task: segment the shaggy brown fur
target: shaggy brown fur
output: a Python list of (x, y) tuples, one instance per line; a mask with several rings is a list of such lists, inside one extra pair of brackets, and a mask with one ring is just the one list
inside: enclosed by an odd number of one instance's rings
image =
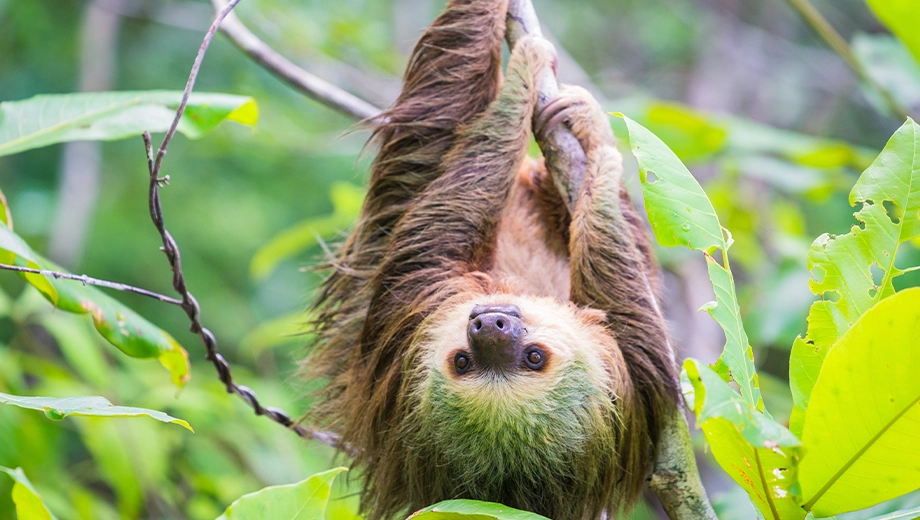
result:
[[(593, 518), (634, 504), (651, 469), (661, 419), (676, 403), (675, 368), (655, 298), (656, 281), (646, 232), (619, 180), (621, 162), (603, 114), (590, 97), (578, 90), (565, 89), (544, 132), (561, 123), (570, 127), (589, 159), (573, 214), (568, 214), (552, 179), (566, 174), (526, 160), (540, 73), (554, 62), (551, 46), (529, 38), (516, 45), (502, 82), (501, 53), (508, 0), (453, 0), (418, 42), (405, 76), (403, 92), (373, 136), (381, 149), (372, 167), (370, 187), (357, 227), (343, 246), (317, 303), (317, 347), (305, 364), (305, 373), (328, 381), (310, 421), (340, 433), (344, 441), (360, 451), (355, 460), (366, 481), (361, 505), (370, 519), (385, 519), (450, 498), (472, 498), (501, 502), (559, 519)], [(522, 309), (527, 338), (547, 350), (548, 362), (543, 371), (494, 376), (459, 377), (447, 362), (465, 346), (469, 308), (482, 303), (516, 304)]]

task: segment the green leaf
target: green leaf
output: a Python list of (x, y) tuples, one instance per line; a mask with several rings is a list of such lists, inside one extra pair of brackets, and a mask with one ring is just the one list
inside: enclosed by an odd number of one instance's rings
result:
[(805, 507), (819, 516), (828, 516), (867, 507), (920, 488), (920, 356), (920, 288), (910, 288), (880, 301), (851, 327), (828, 353), (806, 410), (802, 440), (805, 451), (800, 467), (800, 481)]
[(897, 36), (901, 39), (916, 59), (920, 62), (920, 34), (916, 29), (920, 22), (920, 4), (914, 0), (867, 0), (867, 4), (884, 24)]
[[(862, 202), (862, 208), (854, 215), (861, 225), (854, 225), (849, 234), (837, 236), (825, 234), (816, 239), (809, 252), (808, 265), (813, 274), (809, 284), (811, 291), (822, 298), (810, 308), (807, 334), (794, 340), (790, 360), (790, 381), (794, 403), (791, 425), (793, 433), (801, 433), (803, 413), (827, 352), (860, 316), (880, 300), (894, 293), (892, 279), (906, 272), (895, 265), (901, 243), (920, 236), (920, 125), (909, 119), (892, 137), (875, 161), (862, 174), (850, 194), (851, 206)], [(881, 273), (878, 285), (873, 279), (872, 268)]]
[(314, 520), (324, 518), (326, 507), (330, 497), (333, 483), (337, 475), (348, 469), (341, 467), (316, 474), (305, 480), (296, 484), (273, 486), (243, 496), (231, 504), (217, 520)]
[[(60, 142), (79, 140), (111, 140), (140, 135), (143, 131), (164, 132), (170, 127), (183, 92), (167, 91), (137, 91), (129, 92), (78, 93), (71, 94), (41, 95), (25, 100), (0, 102), (0, 156), (7, 155)], [(209, 132), (225, 119), (251, 126), (255, 125), (258, 115), (256, 103), (251, 97), (222, 94), (193, 93), (177, 129), (190, 138), (198, 138)]]
[(798, 505), (795, 492), (796, 468), (800, 454), (800, 441), (784, 427), (757, 410), (744, 400), (713, 370), (697, 360), (687, 359), (681, 377), (682, 389), (695, 414), (699, 424), (717, 462), (749, 495), (767, 520), (798, 520), (804, 518), (807, 512)]
[(318, 239), (331, 237), (351, 224), (357, 216), (364, 198), (364, 189), (343, 182), (337, 182), (331, 187), (329, 196), (334, 208), (333, 214), (324, 217), (308, 219), (293, 227), (281, 232), (258, 250), (251, 261), (250, 270), (251, 276), (257, 280), (263, 280), (282, 262), (294, 256), (317, 243)]
[[(625, 116), (620, 115), (625, 121), (629, 134), (631, 150), (638, 162), (646, 210), (658, 243), (664, 246), (680, 245), (704, 252), (716, 297), (716, 305), (707, 304), (706, 309), (725, 331), (726, 343), (721, 357), (748, 403), (762, 412), (763, 404), (753, 361), (753, 352), (743, 325), (727, 254), (732, 241), (729, 233), (721, 227), (713, 206), (700, 185), (689, 171), (663, 142), (642, 126)], [(717, 250), (721, 252), (721, 265), (711, 257)]]
[(61, 398), (17, 396), (0, 392), (0, 404), (8, 404), (28, 409), (43, 411), (47, 417), (53, 420), (61, 420), (69, 416), (114, 417), (136, 417), (147, 416), (162, 422), (178, 424), (189, 430), (194, 431), (186, 421), (172, 417), (162, 412), (141, 408), (118, 406), (112, 405), (106, 398), (95, 396), (65, 397)]
[[(155, 326), (126, 306), (91, 286), (84, 286), (78, 281), (59, 279), (38, 274), (20, 273), (24, 278), (41, 292), (43, 296), (58, 308), (67, 312), (91, 315), (95, 326), (101, 336), (128, 356), (139, 358), (157, 358), (170, 373), (173, 384), (181, 388), (190, 378), (190, 367), (187, 353), (170, 334)], [(33, 252), (23, 240), (5, 226), (0, 223), (0, 263), (25, 263), (28, 267), (66, 273), (63, 269)]]
[(41, 497), (27, 477), (21, 468), (12, 469), (0, 466), (0, 471), (6, 473), (14, 480), (14, 484), (12, 492), (12, 497), (16, 507), (16, 512), (19, 520), (55, 520), (56, 518), (45, 505)]
[(408, 517), (412, 520), (549, 520), (542, 516), (531, 512), (514, 509), (500, 504), (473, 500), (446, 500), (419, 511)]

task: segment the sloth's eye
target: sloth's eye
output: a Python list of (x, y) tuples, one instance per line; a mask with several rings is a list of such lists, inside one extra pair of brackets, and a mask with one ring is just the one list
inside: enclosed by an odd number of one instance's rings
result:
[(454, 363), (457, 373), (457, 374), (461, 375), (467, 372), (471, 364), (468, 355), (462, 352), (458, 352), (454, 358)]
[(524, 361), (528, 368), (535, 370), (542, 368), (545, 362), (545, 356), (542, 350), (536, 347), (531, 347), (525, 351)]

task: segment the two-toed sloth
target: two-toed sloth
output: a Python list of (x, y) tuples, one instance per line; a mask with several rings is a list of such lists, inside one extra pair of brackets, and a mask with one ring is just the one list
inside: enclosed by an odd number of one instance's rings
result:
[[(580, 88), (563, 87), (559, 96), (535, 115), (541, 72), (554, 68), (555, 51), (544, 39), (527, 37), (514, 46), (503, 80), (501, 57), (508, 0), (453, 0), (418, 42), (405, 75), (403, 92), (373, 133), (380, 150), (372, 167), (369, 191), (356, 228), (337, 255), (316, 306), (317, 336), (314, 354), (307, 358), (307, 373), (329, 382), (309, 420), (338, 434), (357, 453), (355, 464), (366, 481), (361, 504), (369, 519), (388, 519), (451, 497), (496, 501), (560, 520), (594, 518), (629, 507), (637, 501), (651, 472), (664, 418), (677, 407), (676, 368), (655, 298), (656, 274), (645, 229), (621, 183), (621, 162), (607, 117), (590, 95)], [(564, 125), (577, 140), (587, 161), (578, 178), (526, 155), (533, 134), (541, 147), (558, 125)], [(577, 188), (568, 205), (557, 184)]]

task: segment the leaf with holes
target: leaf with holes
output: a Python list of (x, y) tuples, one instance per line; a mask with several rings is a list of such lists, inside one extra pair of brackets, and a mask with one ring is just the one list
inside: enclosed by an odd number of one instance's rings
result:
[[(60, 142), (80, 140), (115, 140), (140, 135), (143, 131), (164, 132), (170, 127), (182, 97), (182, 91), (135, 91), (41, 95), (25, 100), (0, 102), (0, 156), (7, 155)], [(187, 107), (177, 129), (190, 138), (198, 138), (213, 130), (220, 122), (227, 120), (253, 126), (259, 117), (255, 101), (250, 97), (225, 94), (193, 93), (189, 99)]]
[[(728, 368), (747, 402), (757, 409), (763, 411), (763, 402), (758, 384), (751, 346), (743, 325), (727, 253), (732, 237), (720, 224), (712, 204), (695, 178), (670, 149), (658, 138), (636, 122), (621, 114), (616, 114), (624, 119), (628, 130), (631, 150), (638, 162), (646, 210), (658, 243), (664, 246), (683, 246), (703, 252), (706, 256), (710, 276), (717, 299), (704, 307), (726, 333), (726, 344), (720, 359)], [(721, 264), (712, 257), (719, 251)]]
[[(151, 323), (126, 306), (93, 287), (83, 285), (78, 281), (60, 279), (30, 273), (19, 274), (39, 290), (43, 296), (59, 309), (76, 314), (90, 314), (97, 330), (102, 337), (127, 355), (138, 358), (157, 358), (170, 373), (173, 384), (181, 388), (190, 378), (190, 367), (187, 353), (171, 335)], [(66, 273), (66, 271), (32, 251), (27, 244), (7, 227), (0, 222), (0, 263), (24, 265), (31, 268)]]
[(769, 520), (801, 520), (807, 513), (798, 505), (795, 491), (796, 469), (800, 453), (800, 441), (783, 426), (766, 416), (740, 397), (714, 370), (694, 359), (687, 359), (681, 377), (681, 386), (717, 462), (749, 495), (764, 517)]
[(193, 432), (193, 430), (186, 421), (172, 417), (160, 411), (133, 407), (116, 406), (103, 397), (93, 396), (67, 397), (60, 398), (48, 397), (36, 397), (18, 396), (0, 393), (0, 404), (8, 404), (28, 409), (43, 411), (47, 417), (53, 420), (61, 420), (69, 416), (114, 417), (149, 417), (162, 422), (178, 424)]
[(920, 288), (910, 288), (880, 301), (843, 334), (827, 355), (811, 396), (805, 416), (802, 440), (805, 453), (798, 469), (804, 506), (819, 516), (829, 516), (870, 506), (920, 488), (920, 335)]
[(348, 469), (341, 467), (316, 474), (307, 479), (296, 484), (273, 486), (245, 495), (233, 502), (217, 520), (313, 520), (325, 518), (325, 513), (331, 494), (332, 486), (336, 477)]
[(56, 520), (56, 518), (50, 511), (44, 503), (41, 497), (25, 474), (21, 468), (12, 469), (0, 466), (0, 472), (3, 472), (10, 476), (14, 481), (12, 496), (16, 509), (16, 514), (20, 520)]
[(891, 138), (878, 157), (860, 177), (850, 194), (850, 205), (863, 204), (855, 216), (861, 225), (854, 225), (849, 234), (838, 236), (824, 234), (817, 238), (809, 251), (808, 264), (813, 276), (809, 283), (812, 292), (822, 298), (810, 308), (807, 334), (794, 340), (790, 360), (790, 382), (795, 403), (790, 425), (793, 432), (800, 434), (811, 391), (820, 372), (823, 360), (831, 347), (857, 319), (877, 302), (895, 292), (892, 280), (912, 268), (898, 268), (896, 262), (900, 244), (920, 236), (920, 125), (909, 119)]

